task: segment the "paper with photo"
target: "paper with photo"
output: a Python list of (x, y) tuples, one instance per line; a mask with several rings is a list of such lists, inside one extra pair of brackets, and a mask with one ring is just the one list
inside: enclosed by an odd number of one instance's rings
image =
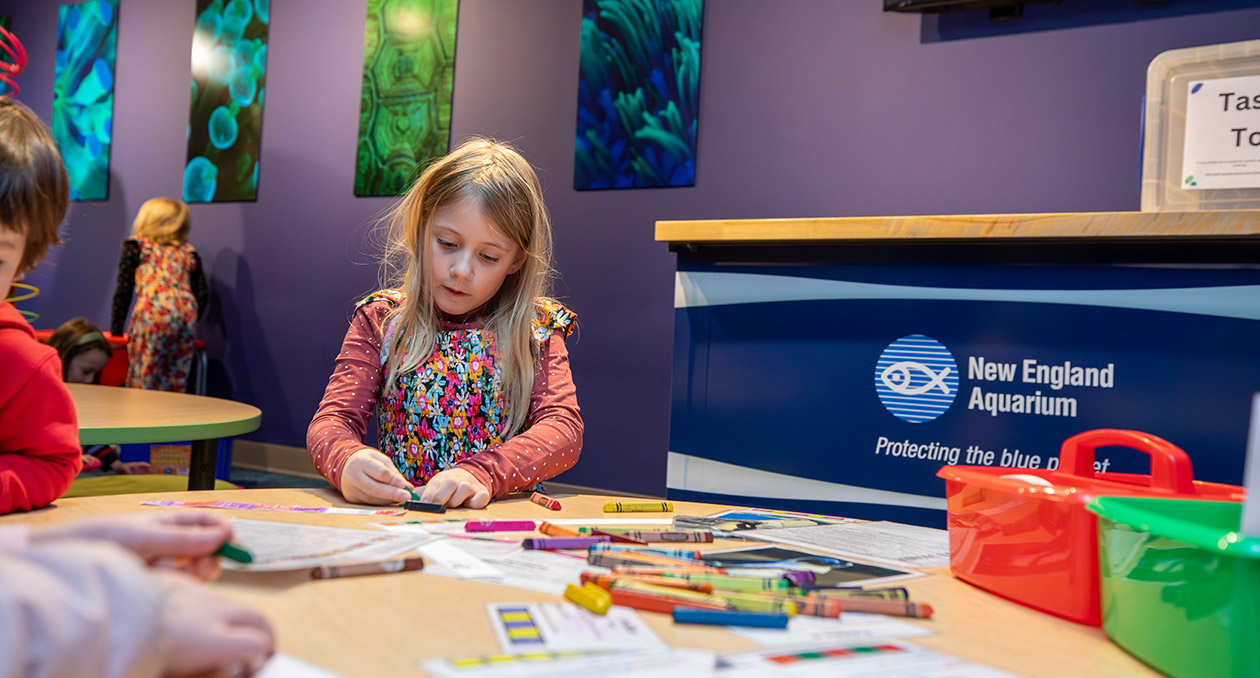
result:
[(504, 652), (513, 653), (544, 651), (590, 650), (649, 650), (665, 652), (669, 649), (662, 639), (642, 619), (635, 610), (623, 607), (611, 607), (605, 615), (597, 615), (575, 605), (551, 603), (487, 603), (487, 609), (495, 634)]
[[(708, 551), (703, 554), (705, 562), (727, 568), (756, 567), (783, 567), (809, 570), (815, 573), (815, 587), (843, 587), (866, 586), (923, 576), (922, 573), (889, 566), (861, 562), (780, 545), (758, 545), (724, 550)], [(825, 570), (817, 566), (826, 566)]]
[(949, 538), (946, 530), (880, 521), (876, 522), (862, 522), (771, 530), (757, 535), (759, 540), (801, 547), (838, 556), (892, 564), (903, 567), (924, 568), (949, 566)]
[(337, 565), (385, 560), (409, 554), (430, 538), (417, 535), (397, 534), (373, 530), (363, 530), (260, 520), (232, 518), (233, 541), (250, 553), (253, 559), (249, 564), (223, 560), (224, 569), (255, 571), (275, 571), (311, 568), (323, 565)]

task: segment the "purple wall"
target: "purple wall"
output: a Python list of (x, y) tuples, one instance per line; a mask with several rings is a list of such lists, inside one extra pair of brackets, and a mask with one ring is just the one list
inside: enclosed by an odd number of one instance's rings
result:
[[(587, 427), (584, 459), (563, 481), (662, 494), (668, 426), (674, 256), (652, 238), (656, 219), (736, 218), (1136, 210), (1139, 203), (1140, 108), (1148, 62), (1167, 49), (1255, 38), (1260, 8), (942, 42), (923, 42), (920, 16), (881, 13), (879, 0), (709, 0), (705, 9), (697, 185), (692, 188), (575, 192), (572, 188), (580, 0), (462, 0), (459, 23), (452, 136), (483, 134), (513, 141), (540, 170), (556, 228), (559, 290), (583, 321), (571, 357)], [(305, 428), (322, 393), (353, 299), (374, 286), (373, 250), (365, 236), (388, 200), (355, 198), (352, 193), (364, 21), (364, 0), (273, 0), (258, 202), (193, 206), (193, 237), (211, 276), (214, 306), (199, 330), (213, 359), (212, 390), (263, 408), (263, 428), (249, 438), (283, 445), (303, 445)], [(180, 195), (185, 149), (194, 0), (121, 0), (110, 200), (75, 204), (66, 225), (67, 246), (30, 278), (44, 293), (28, 304), (49, 328), (78, 313), (106, 325), (119, 246), (140, 203), (154, 195)], [(55, 0), (0, 0), (31, 57), (20, 98), (45, 117), (50, 114), (57, 5)]]

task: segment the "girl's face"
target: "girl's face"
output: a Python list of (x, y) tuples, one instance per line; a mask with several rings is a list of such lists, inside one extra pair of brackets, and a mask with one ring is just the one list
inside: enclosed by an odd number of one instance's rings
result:
[(72, 358), (66, 373), (65, 381), (71, 383), (79, 383), (88, 384), (95, 383), (97, 376), (109, 361), (110, 355), (99, 349), (93, 349), (79, 354)]
[(435, 214), (425, 245), (428, 249), (428, 269), (426, 282), (437, 307), (448, 316), (462, 317), (477, 311), (495, 296), (507, 276), (519, 270), (523, 264), (525, 255), (521, 248), (500, 232), (475, 203), (466, 199), (441, 208)]

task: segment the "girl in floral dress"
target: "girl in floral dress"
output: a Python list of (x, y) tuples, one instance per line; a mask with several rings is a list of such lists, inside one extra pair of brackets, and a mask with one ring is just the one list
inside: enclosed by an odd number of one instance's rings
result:
[(129, 364), (126, 384), (130, 388), (185, 392), (194, 352), (193, 326), (204, 308), (208, 294), (199, 256), (187, 241), (190, 228), (188, 208), (182, 201), (169, 198), (154, 198), (143, 203), (134, 222), (132, 237), (124, 241), (114, 302), (111, 332), (121, 336), (134, 290), (136, 302), (130, 316), (128, 349)]
[[(547, 295), (552, 275), (550, 226), (534, 169), (509, 145), (475, 138), (432, 164), (398, 203), (387, 220), (391, 232), (383, 269), (387, 289), (370, 295), (357, 306), (323, 398), (308, 431), (307, 444), (315, 467), (351, 502), (394, 505), (410, 499), (409, 489), (417, 487), (422, 501), (482, 509), (492, 499), (529, 488), (573, 466), (580, 452), (583, 428), (564, 341), (575, 328), (575, 315)], [(371, 414), (377, 416), (379, 441), (377, 449), (363, 443)]]

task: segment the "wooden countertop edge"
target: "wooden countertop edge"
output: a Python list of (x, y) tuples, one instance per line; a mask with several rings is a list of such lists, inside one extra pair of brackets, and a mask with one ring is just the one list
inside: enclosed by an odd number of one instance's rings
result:
[(1009, 239), (1221, 239), (1260, 236), (1260, 210), (1237, 210), (1231, 211), (1173, 212), (1124, 212), (867, 217), (664, 221), (656, 221), (655, 241), (693, 243), (863, 241)]

